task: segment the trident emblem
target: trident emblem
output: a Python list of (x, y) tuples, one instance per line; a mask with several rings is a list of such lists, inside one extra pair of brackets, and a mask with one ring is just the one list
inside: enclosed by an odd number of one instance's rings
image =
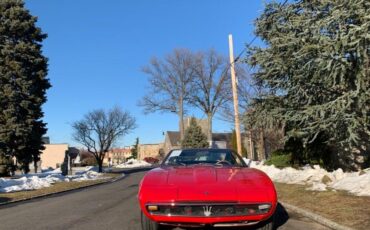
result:
[(204, 214), (206, 217), (207, 217), (211, 216), (212, 212), (211, 213), (212, 207), (213, 206), (203, 206)]

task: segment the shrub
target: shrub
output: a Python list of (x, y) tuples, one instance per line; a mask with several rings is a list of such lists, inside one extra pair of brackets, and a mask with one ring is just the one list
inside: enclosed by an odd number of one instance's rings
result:
[(283, 152), (291, 153), (291, 165), (298, 166), (303, 166), (307, 164), (312, 165), (319, 165), (327, 170), (331, 170), (335, 168), (335, 155), (332, 150), (332, 148), (325, 141), (329, 138), (324, 134), (319, 134), (315, 140), (311, 143), (304, 144), (302, 139), (296, 138), (290, 138), (285, 144)]
[(268, 165), (273, 165), (278, 168), (282, 168), (292, 166), (292, 154), (289, 152), (280, 149), (275, 151), (271, 154), (271, 156), (265, 163)]
[(292, 166), (291, 163), (291, 155), (276, 155), (274, 156), (270, 156), (272, 157), (268, 160), (266, 162), (267, 165), (273, 165), (278, 168), (282, 168)]
[(7, 156), (0, 155), (0, 176), (10, 176), (11, 171), (14, 171), (15, 169), (15, 165), (13, 165), (13, 161), (12, 161), (11, 157), (7, 157)]

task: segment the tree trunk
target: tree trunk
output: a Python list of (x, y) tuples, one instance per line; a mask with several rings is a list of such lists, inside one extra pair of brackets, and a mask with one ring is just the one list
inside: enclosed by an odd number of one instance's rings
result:
[(184, 120), (183, 115), (184, 117), (183, 110), (183, 102), (182, 97), (179, 101), (179, 109), (178, 113), (179, 117), (180, 129), (180, 141), (181, 143), (184, 137)]
[(38, 169), (37, 162), (37, 161), (32, 162), (34, 163), (34, 171), (36, 174)]
[(30, 170), (29, 168), (29, 164), (27, 163), (22, 163), (22, 169), (24, 174), (28, 174)]
[(254, 157), (254, 145), (252, 136), (253, 134), (252, 130), (250, 128), (249, 133), (249, 158), (253, 160), (257, 160)]
[(208, 113), (207, 116), (208, 127), (207, 132), (207, 137), (208, 141), (210, 144), (211, 147), (212, 141), (212, 121), (213, 117), (212, 113)]
[(265, 139), (264, 129), (262, 127), (260, 130), (260, 139), (261, 147), (260, 145), (261, 149), (261, 155), (259, 160), (263, 160), (267, 158), (266, 154)]
[(98, 172), (101, 173), (102, 173), (103, 165), (103, 160), (99, 159), (97, 159), (98, 167)]

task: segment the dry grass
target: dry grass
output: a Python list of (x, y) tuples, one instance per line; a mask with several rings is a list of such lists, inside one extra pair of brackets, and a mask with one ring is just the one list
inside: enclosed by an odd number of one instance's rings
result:
[(322, 191), (324, 192), (306, 190), (307, 187), (303, 185), (291, 185), (279, 183), (275, 183), (279, 200), (302, 208), (313, 212), (338, 223), (356, 229), (370, 229), (370, 197), (360, 197), (348, 194), (348, 193), (340, 191)]
[(40, 189), (27, 191), (23, 191), (8, 193), (0, 193), (0, 203), (5, 203), (5, 202), (21, 200), (30, 198), (49, 194), (59, 192), (80, 188), (92, 185), (97, 184), (111, 180), (112, 178), (120, 176), (120, 174), (106, 174), (102, 175), (105, 177), (109, 177), (111, 178), (102, 179), (87, 181), (83, 181), (77, 182), (79, 181), (65, 182), (59, 182), (52, 185), (52, 186)]

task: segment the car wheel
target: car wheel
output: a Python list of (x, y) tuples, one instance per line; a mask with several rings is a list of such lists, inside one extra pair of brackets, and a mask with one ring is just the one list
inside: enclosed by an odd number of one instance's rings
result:
[(146, 216), (146, 215), (141, 212), (141, 222), (142, 230), (160, 230), (161, 228), (160, 226), (157, 222), (153, 221)]
[(274, 215), (267, 220), (261, 223), (257, 229), (258, 230), (273, 230), (274, 228), (274, 216), (276, 215)]

